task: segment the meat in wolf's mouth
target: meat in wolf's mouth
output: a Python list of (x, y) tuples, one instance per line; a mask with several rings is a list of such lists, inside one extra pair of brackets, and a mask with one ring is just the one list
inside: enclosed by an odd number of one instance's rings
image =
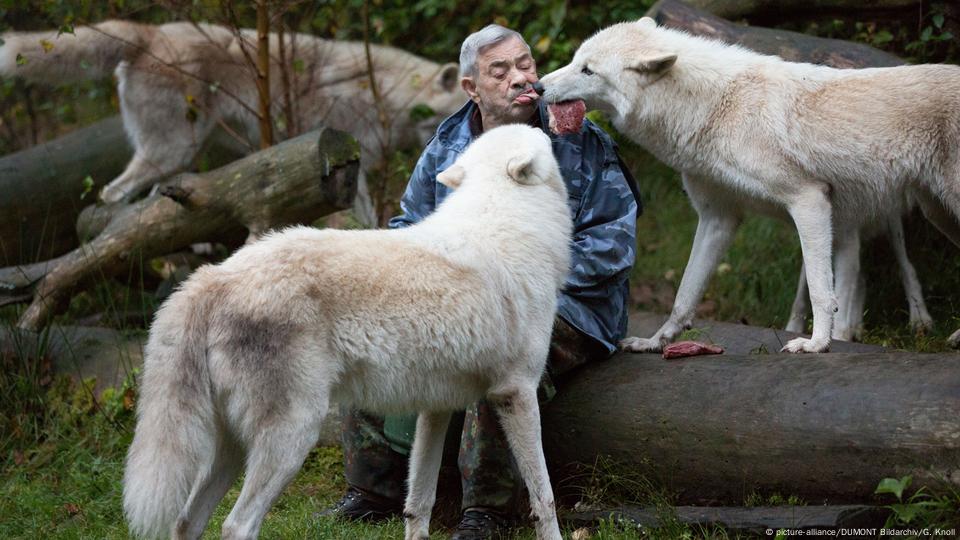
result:
[(583, 100), (569, 100), (550, 104), (548, 107), (549, 119), (549, 126), (552, 131), (557, 134), (563, 134), (576, 133), (580, 131), (584, 117), (586, 108)]

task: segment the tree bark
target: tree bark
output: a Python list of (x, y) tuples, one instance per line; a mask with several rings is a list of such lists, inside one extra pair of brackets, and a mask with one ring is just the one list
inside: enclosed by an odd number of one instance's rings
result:
[(270, 77), (269, 26), (270, 17), (268, 4), (266, 0), (258, 0), (256, 4), (257, 22), (257, 32), (256, 83), (259, 100), (259, 108), (260, 148), (265, 149), (273, 144), (273, 123), (271, 115)]
[[(0, 264), (19, 264), (43, 259), (61, 254), (79, 244), (73, 229), (81, 208), (95, 201), (98, 190), (107, 182), (119, 174), (132, 156), (132, 150), (123, 131), (120, 118), (114, 117), (78, 130), (49, 142), (0, 158), (0, 260)], [(84, 192), (83, 179), (88, 176), (94, 181), (89, 193), (81, 199)]]
[(900, 58), (866, 45), (840, 40), (821, 38), (794, 32), (736, 24), (677, 0), (660, 0), (649, 9), (646, 15), (655, 19), (659, 25), (686, 31), (696, 35), (718, 39), (727, 43), (740, 45), (762, 54), (777, 55), (788, 61), (821, 64), (839, 68), (885, 67), (905, 64)]
[[(17, 265), (39, 261), (60, 255), (78, 246), (80, 242), (75, 230), (77, 219), (83, 208), (94, 202), (101, 187), (121, 173), (133, 154), (119, 116), (95, 123), (48, 142), (0, 158), (0, 265)], [(220, 130), (216, 130), (203, 151), (214, 166), (222, 165), (246, 153), (234, 140)], [(88, 190), (83, 184), (87, 175), (93, 180)]]
[[(46, 325), (78, 288), (96, 279), (106, 279), (123, 271), (134, 261), (172, 252), (194, 243), (209, 241), (246, 227), (252, 238), (274, 227), (310, 222), (324, 215), (349, 207), (356, 193), (359, 147), (348, 134), (331, 129), (312, 132), (251, 155), (216, 170), (200, 174), (183, 174), (163, 183), (159, 193), (115, 210), (105, 227), (95, 238), (43, 268), (33, 264), (26, 273), (20, 269), (0, 269), (0, 278), (14, 276), (8, 283), (0, 282), (0, 292), (9, 297), (32, 291), (32, 302), (17, 324), (23, 329), (36, 330)], [(32, 281), (16, 277), (31, 272)]]
[[(960, 488), (960, 354), (893, 353), (858, 344), (834, 341), (830, 350), (869, 351), (805, 355), (765, 354), (798, 334), (716, 321), (696, 321), (694, 325), (707, 339), (725, 347), (727, 354), (665, 361), (660, 355), (619, 354), (607, 361), (590, 364), (559, 389), (558, 395), (544, 408), (543, 429), (545, 449), (558, 479), (570, 474), (563, 468), (573, 463), (593, 465), (600, 455), (677, 493), (681, 502), (741, 505), (749, 493), (796, 495), (813, 504), (870, 502), (881, 478), (913, 475), (915, 485)], [(629, 335), (650, 335), (664, 317), (632, 316)]]

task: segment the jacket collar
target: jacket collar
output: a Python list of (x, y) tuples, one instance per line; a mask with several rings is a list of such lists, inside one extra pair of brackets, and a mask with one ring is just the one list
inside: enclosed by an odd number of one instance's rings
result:
[[(449, 149), (458, 152), (462, 152), (474, 138), (471, 127), (471, 119), (478, 111), (477, 105), (472, 101), (468, 100), (461, 109), (446, 119), (439, 125), (436, 137), (440, 144)], [(549, 121), (545, 103), (540, 99), (537, 108), (537, 112), (539, 123), (538, 127), (544, 131), (552, 139), (557, 137), (546, 128)]]

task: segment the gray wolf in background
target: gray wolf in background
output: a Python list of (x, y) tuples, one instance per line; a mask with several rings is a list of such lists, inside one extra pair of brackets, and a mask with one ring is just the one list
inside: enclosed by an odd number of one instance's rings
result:
[[(929, 218), (931, 208), (940, 208), (939, 219), (930, 218), (945, 235), (954, 233), (960, 212), (960, 66), (930, 65), (848, 70), (791, 62), (658, 26), (649, 17), (638, 21), (611, 26), (582, 43), (570, 64), (542, 78), (544, 97), (559, 117), (569, 116), (574, 100), (584, 100), (588, 107), (607, 112), (616, 128), (682, 174), (684, 186), (700, 219), (690, 256), (670, 318), (650, 339), (627, 338), (620, 344), (630, 351), (657, 351), (689, 326), (708, 279), (731, 241), (741, 217), (754, 210), (792, 219), (798, 230), (813, 311), (813, 336), (791, 340), (783, 349), (790, 352), (820, 352), (828, 349), (836, 303), (831, 256), (834, 242), (843, 243), (853, 231), (899, 204), (908, 188)], [(960, 330), (950, 338), (954, 346), (960, 342)]]
[[(234, 31), (217, 25), (176, 22), (157, 26), (112, 20), (57, 36), (57, 31), (4, 34), (0, 54), (0, 77), (17, 76), (31, 82), (58, 84), (116, 75), (123, 124), (136, 152), (123, 173), (105, 186), (100, 196), (106, 202), (126, 201), (168, 175), (189, 167), (214, 127), (222, 124), (256, 148), (259, 137), (257, 81), (246, 55), (256, 56), (256, 31), (248, 30)], [(304, 34), (289, 33), (284, 38), (285, 62), (280, 63), (278, 35), (270, 35), (272, 116), (282, 118), (285, 102), (283, 78), (288, 77), (292, 118), (283, 119), (299, 133), (323, 125), (350, 132), (361, 142), (361, 170), (370, 170), (389, 149), (422, 146), (431, 137), (440, 121), (457, 110), (467, 100), (460, 88), (457, 64), (440, 65), (395, 48), (371, 45), (372, 61), (389, 129), (385, 129), (373, 100), (363, 43), (327, 40)], [(370, 225), (375, 221), (365, 178), (361, 174), (357, 210), (358, 218)], [(436, 114), (426, 120), (414, 120), (410, 111), (423, 103)]]
[(407, 540), (426, 539), (449, 414), (485, 397), (494, 404), (530, 496), (538, 539), (561, 539), (541, 443), (536, 390), (546, 362), (559, 291), (569, 271), (571, 223), (565, 187), (547, 135), (533, 127), (510, 124), (481, 135), (437, 180), (455, 189), (437, 210), (417, 225), (395, 230), (337, 231), (298, 227), (271, 235), (244, 248), (219, 265), (200, 267), (158, 311), (147, 343), (136, 434), (129, 451), (124, 482), (124, 509), (134, 535), (199, 539), (213, 510), (243, 467), (246, 478), (238, 500), (222, 527), (224, 539), (254, 539), (268, 509), (297, 472), (317, 439), (323, 418), (333, 403), (345, 404), (380, 413), (419, 412), (412, 454), (405, 511)]

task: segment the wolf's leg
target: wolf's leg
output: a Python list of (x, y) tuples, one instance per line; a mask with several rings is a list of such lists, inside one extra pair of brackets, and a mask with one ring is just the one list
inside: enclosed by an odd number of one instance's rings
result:
[(856, 341), (862, 341), (863, 333), (863, 317), (865, 305), (866, 289), (866, 282), (864, 273), (861, 268), (856, 283), (855, 293), (852, 302), (852, 311), (850, 321), (851, 326), (854, 330), (852, 339)]
[(845, 235), (836, 237), (835, 270), (835, 283), (834, 287), (838, 302), (838, 309), (833, 323), (832, 338), (845, 341), (850, 341), (857, 331), (856, 324), (862, 317), (857, 314), (857, 289), (861, 272), (860, 261), (860, 238), (858, 229), (854, 228)]
[(134, 156), (122, 174), (110, 182), (101, 190), (100, 199), (108, 203), (128, 201), (158, 181), (172, 174), (185, 170), (192, 162), (202, 143), (212, 130), (212, 123), (199, 121), (193, 124), (170, 126), (169, 131), (156, 131), (134, 139), (136, 148)]
[(837, 309), (837, 303), (833, 290), (833, 276), (831, 256), (832, 248), (832, 209), (826, 188), (813, 187), (800, 194), (789, 205), (788, 210), (796, 225), (800, 239), (813, 313), (813, 333), (811, 338), (796, 338), (788, 342), (782, 349), (787, 352), (822, 352), (827, 350), (829, 346), (833, 316)]
[(913, 330), (919, 332), (927, 332), (933, 328), (933, 320), (926, 307), (922, 291), (922, 287), (915, 270), (907, 255), (905, 244), (905, 237), (900, 215), (890, 217), (887, 222), (888, 238), (893, 249), (900, 271), (902, 281), (908, 304), (910, 325)]
[(379, 225), (378, 220), (373, 203), (368, 183), (366, 177), (366, 172), (362, 167), (358, 173), (358, 182), (357, 195), (354, 201), (353, 210), (355, 217), (365, 226), (369, 228), (374, 228)]
[(628, 337), (620, 341), (620, 347), (624, 350), (632, 352), (658, 352), (684, 330), (690, 327), (697, 305), (702, 298), (710, 278), (733, 238), (740, 220), (733, 214), (713, 207), (711, 201), (702, 199), (694, 200), (695, 192), (690, 184), (684, 183), (699, 214), (699, 220), (690, 256), (681, 281), (670, 317), (651, 338)]
[(560, 540), (561, 536), (556, 513), (555, 503), (543, 452), (541, 434), (539, 409), (535, 386), (531, 385), (499, 391), (488, 396), (498, 415), (518, 468), (530, 495), (531, 516), (535, 523), (535, 528), (538, 540)]
[(405, 522), (405, 540), (425, 540), (429, 538), (429, 526), (431, 514), (435, 501), (438, 476), (442, 458), (444, 441), (451, 414), (447, 412), (424, 412), (419, 414), (416, 425), (416, 432), (411, 454), (407, 493), (404, 512)]
[(245, 479), (237, 502), (224, 522), (222, 529), (222, 540), (251, 540), (257, 538), (264, 517), (287, 484), (294, 478), (318, 438), (321, 424), (328, 407), (326, 403), (317, 410), (311, 410), (303, 404), (314, 404), (314, 399), (306, 399), (298, 403), (296, 396), (290, 395), (289, 409), (268, 420), (268, 425), (258, 426), (260, 431), (252, 436), (252, 440), (248, 445)]
[(178, 518), (173, 537), (177, 540), (199, 539), (216, 507), (238, 475), (242, 467), (243, 460), (238, 448), (231, 442), (222, 441), (215, 450), (213, 463), (201, 473), (202, 475), (194, 484), (188, 499)]
[(128, 200), (141, 191), (147, 186), (164, 176), (163, 167), (153, 161), (138, 149), (123, 172), (101, 189), (99, 196), (101, 200), (107, 203), (113, 203)]
[(960, 349), (960, 329), (956, 330), (947, 340), (949, 345), (954, 348)]
[(807, 314), (810, 308), (809, 303), (809, 295), (805, 273), (805, 266), (801, 264), (795, 298), (792, 306), (788, 322), (784, 330), (796, 333), (804, 333), (805, 331)]
[(123, 125), (135, 149), (134, 157), (122, 174), (107, 184), (100, 193), (101, 200), (110, 203), (128, 200), (164, 177), (188, 168), (216, 122), (216, 111), (197, 109), (205, 99), (200, 90), (188, 98), (189, 91), (181, 88), (177, 78), (150, 73), (139, 66), (132, 66), (124, 62), (117, 68), (118, 87)]
[[(917, 189), (913, 192), (927, 220), (934, 224), (936, 228), (956, 245), (960, 248), (960, 206), (949, 208), (940, 200), (930, 193), (922, 189)], [(960, 328), (948, 338), (948, 343), (955, 348), (960, 348)], [(956, 180), (960, 184), (960, 179)]]

